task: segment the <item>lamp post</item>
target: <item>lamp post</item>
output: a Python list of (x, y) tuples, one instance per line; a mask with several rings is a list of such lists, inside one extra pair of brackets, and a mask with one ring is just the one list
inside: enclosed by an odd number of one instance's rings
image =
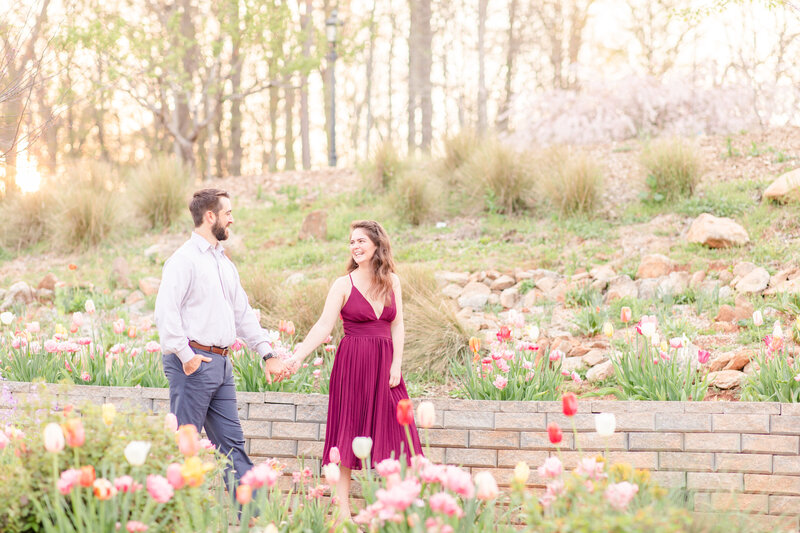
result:
[(337, 59), (336, 48), (337, 31), (339, 22), (337, 9), (333, 9), (326, 21), (326, 35), (329, 46), (329, 52), (327, 56), (328, 69), (330, 74), (330, 91), (329, 144), (328, 162), (330, 167), (336, 167), (337, 158), (335, 144), (335, 60)]

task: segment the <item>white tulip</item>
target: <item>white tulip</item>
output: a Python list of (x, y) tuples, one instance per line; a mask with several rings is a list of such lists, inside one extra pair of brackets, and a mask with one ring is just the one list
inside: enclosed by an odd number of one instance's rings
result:
[(531, 324), (526, 329), (526, 334), (531, 342), (537, 342), (540, 332), (539, 328), (535, 325)]
[(615, 415), (612, 413), (599, 413), (595, 415), (595, 424), (597, 433), (602, 436), (607, 437), (614, 434), (616, 427)]
[(65, 448), (65, 437), (62, 429), (60, 425), (56, 423), (48, 423), (44, 430), (44, 443), (46, 451), (53, 453), (59, 453)]
[(783, 334), (780, 322), (779, 320), (776, 320), (774, 324), (772, 336), (775, 338), (782, 338)]
[(151, 442), (137, 441), (131, 441), (126, 447), (124, 451), (125, 459), (133, 466), (140, 466), (144, 464), (151, 446)]
[(12, 323), (15, 317), (15, 316), (12, 312), (6, 311), (7, 312), (0, 313), (0, 320), (4, 325), (8, 325)]
[(339, 482), (340, 476), (340, 469), (338, 465), (334, 463), (329, 463), (322, 468), (322, 471), (325, 478), (329, 485), (334, 485)]
[(752, 316), (753, 322), (755, 326), (759, 326), (763, 325), (764, 322), (762, 314), (760, 310), (755, 310)]
[(418, 405), (417, 412), (417, 426), (424, 428), (429, 428), (433, 426), (435, 421), (435, 407), (430, 401), (423, 401)]
[(368, 457), (371, 451), (373, 443), (372, 439), (369, 437), (357, 437), (353, 439), (352, 446), (353, 452), (358, 458), (363, 460)]

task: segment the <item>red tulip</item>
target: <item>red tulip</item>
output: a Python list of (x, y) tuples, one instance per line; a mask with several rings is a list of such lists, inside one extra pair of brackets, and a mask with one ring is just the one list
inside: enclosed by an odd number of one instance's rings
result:
[(402, 425), (409, 425), (414, 421), (413, 414), (413, 405), (410, 399), (402, 399), (398, 402), (397, 409), (397, 418), (398, 422)]
[(93, 466), (89, 465), (87, 466), (81, 466), (80, 471), (79, 482), (81, 486), (86, 487), (90, 487), (94, 482), (96, 478), (95, 470)]
[(80, 418), (71, 418), (62, 423), (62, 427), (67, 445), (73, 447), (81, 447), (85, 441), (85, 432)]
[(556, 444), (560, 443), (562, 441), (563, 435), (562, 431), (558, 425), (554, 422), (549, 424), (547, 428), (548, 434), (549, 439), (551, 443)]
[(576, 414), (577, 410), (577, 399), (574, 393), (569, 392), (562, 395), (562, 404), (563, 414), (567, 416), (572, 416)]
[(510, 338), (511, 336), (511, 331), (509, 327), (504, 325), (502, 326), (501, 326), (497, 334), (498, 341), (499, 340), (506, 340)]

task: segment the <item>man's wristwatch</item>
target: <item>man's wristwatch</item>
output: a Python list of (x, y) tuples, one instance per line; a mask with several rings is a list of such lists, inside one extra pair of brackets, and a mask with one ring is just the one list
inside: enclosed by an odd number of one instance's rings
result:
[(274, 352), (270, 352), (261, 357), (264, 362), (265, 362), (270, 359), (277, 356), (276, 355)]

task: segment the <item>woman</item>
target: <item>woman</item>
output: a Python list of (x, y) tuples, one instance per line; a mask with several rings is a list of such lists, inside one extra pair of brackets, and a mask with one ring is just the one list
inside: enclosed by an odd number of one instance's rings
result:
[[(336, 488), (341, 518), (350, 519), (349, 494), (351, 469), (361, 469), (361, 462), (352, 452), (352, 439), (359, 436), (370, 436), (374, 442), (370, 458), (374, 464), (392, 456), (399, 458), (402, 452), (409, 458), (405, 429), (398, 423), (396, 415), (397, 403), (408, 395), (401, 373), (404, 339), (403, 311), (400, 282), (395, 272), (388, 235), (379, 223), (372, 221), (356, 221), (351, 224), (350, 245), (351, 258), (347, 269), (348, 275), (336, 279), (330, 290), (321, 316), (303, 341), (295, 347), (294, 353), (288, 364), (294, 369), (329, 336), (339, 315), (343, 321), (345, 335), (338, 347), (331, 375), (323, 464), (329, 462), (330, 450), (335, 447), (339, 450), (341, 476)], [(415, 453), (422, 453), (418, 434), (412, 422), (411, 432)]]

